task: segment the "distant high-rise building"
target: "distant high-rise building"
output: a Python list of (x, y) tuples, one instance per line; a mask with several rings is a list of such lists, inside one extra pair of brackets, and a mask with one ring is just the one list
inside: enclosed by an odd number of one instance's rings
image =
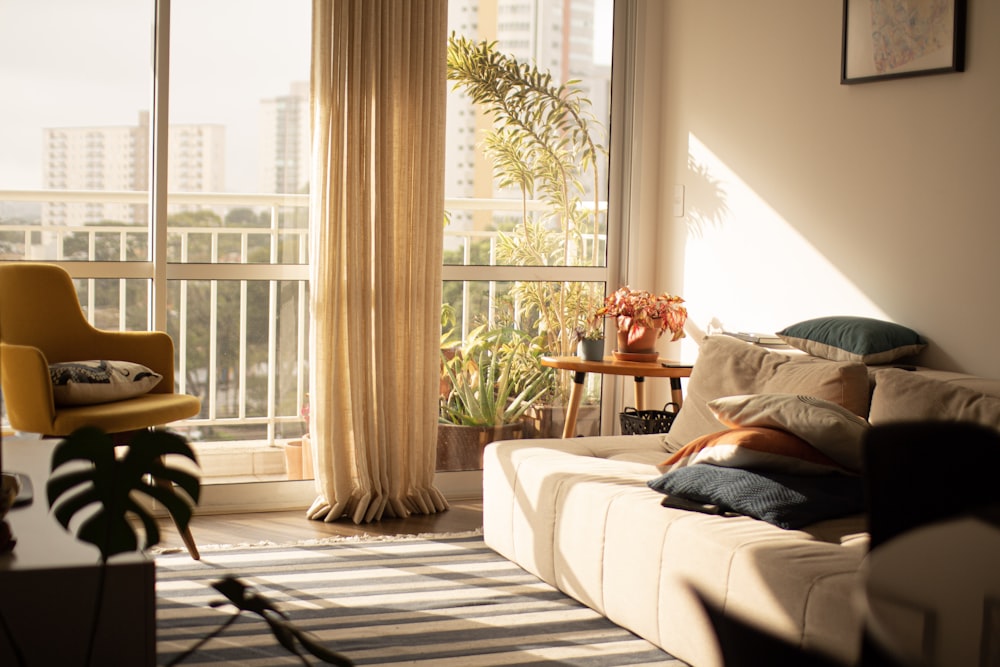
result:
[(310, 176), (310, 129), (309, 84), (305, 82), (297, 82), (290, 85), (290, 94), (262, 100), (260, 106), (259, 189), (265, 193), (302, 193), (306, 191)]
[[(45, 128), (43, 132), (42, 188), (54, 190), (124, 191), (146, 191), (149, 186), (149, 142), (150, 132), (148, 112), (140, 112), (138, 125), (132, 126), (112, 126)], [(168, 137), (168, 189), (172, 192), (221, 192), (224, 188), (224, 127), (220, 125), (171, 125)], [(107, 221), (116, 223), (145, 224), (147, 217), (147, 205), (110, 202), (48, 202), (43, 205), (41, 216), (42, 224), (76, 226)]]

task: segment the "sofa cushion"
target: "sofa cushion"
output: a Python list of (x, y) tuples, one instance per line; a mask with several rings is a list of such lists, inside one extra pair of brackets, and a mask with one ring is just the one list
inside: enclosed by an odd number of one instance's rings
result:
[(916, 355), (926, 347), (926, 342), (913, 330), (897, 324), (871, 318), (847, 316), (835, 316), (811, 319), (794, 324), (778, 332), (777, 336), (790, 345), (815, 356), (838, 361), (858, 361), (868, 364), (880, 364), (889, 363), (899, 358)]
[(50, 364), (49, 368), (53, 389), (54, 402), (58, 405), (86, 405), (117, 401), (147, 393), (163, 379), (161, 375), (140, 364), (126, 361), (96, 360), (55, 363)]
[(795, 529), (826, 519), (858, 513), (864, 510), (863, 478), (836, 473), (825, 475), (795, 475), (771, 472), (755, 471), (701, 464), (696, 464), (666, 473), (648, 482), (649, 487), (661, 493), (678, 496), (765, 521), (784, 529)]
[(730, 427), (767, 427), (785, 430), (801, 438), (824, 454), (851, 471), (860, 471), (862, 467), (862, 443), (869, 426), (868, 422), (840, 405), (811, 396), (791, 394), (755, 394), (717, 398), (709, 402), (709, 408), (720, 422)]
[(887, 369), (876, 372), (870, 420), (871, 425), (879, 425), (893, 422), (919, 420), (948, 420), (971, 421), (1000, 431), (1000, 397), (992, 396), (959, 384), (961, 380), (950, 382), (928, 377), (921, 373), (897, 369)]
[(664, 472), (697, 463), (706, 463), (720, 466), (801, 474), (821, 474), (841, 469), (836, 462), (798, 436), (785, 430), (775, 428), (751, 426), (752, 427), (733, 428), (700, 437), (689, 443), (661, 464)]
[(708, 401), (725, 396), (764, 393), (783, 393), (806, 394), (838, 404), (858, 415), (867, 416), (869, 403), (870, 387), (866, 366), (859, 362), (835, 362), (797, 353), (791, 354), (770, 350), (726, 336), (709, 336), (702, 341), (698, 357), (686, 386), (685, 401), (669, 432), (663, 436), (668, 451), (676, 451), (698, 437), (723, 430), (724, 426), (712, 413), (708, 406)]

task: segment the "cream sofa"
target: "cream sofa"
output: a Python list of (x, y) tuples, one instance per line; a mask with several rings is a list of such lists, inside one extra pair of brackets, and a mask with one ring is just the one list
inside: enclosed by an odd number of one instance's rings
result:
[(708, 405), (715, 398), (751, 394), (803, 394), (834, 403), (876, 424), (913, 419), (963, 419), (1000, 427), (1000, 383), (955, 373), (883, 367), (777, 352), (722, 336), (705, 338), (687, 386), (684, 405), (669, 434), (497, 442), (487, 448), (484, 458), (484, 531), (486, 544), (535, 575), (691, 665), (711, 667), (722, 663), (714, 632), (693, 589), (722, 609), (795, 644), (851, 665), (859, 656), (862, 621), (857, 598), (859, 568), (869, 548), (862, 514), (825, 519), (798, 529), (784, 529), (749, 516), (714, 515), (661, 506), (663, 497), (646, 484), (663, 472), (659, 464), (694, 438), (725, 429)]

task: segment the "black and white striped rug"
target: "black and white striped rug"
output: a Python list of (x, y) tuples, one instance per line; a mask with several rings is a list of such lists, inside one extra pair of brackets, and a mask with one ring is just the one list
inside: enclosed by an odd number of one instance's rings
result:
[[(325, 645), (361, 665), (497, 666), (502, 665), (650, 665), (680, 667), (684, 664), (542, 582), (486, 547), (478, 534), (385, 540), (342, 540), (332, 544), (220, 549), (203, 548), (201, 562), (192, 561), (185, 553), (158, 555), (156, 562), (158, 664), (163, 665), (207, 635), (235, 613), (232, 606), (213, 608), (210, 603), (224, 598), (209, 584), (231, 574), (267, 597), (301, 629), (309, 631)], [(255, 615), (243, 614), (238, 621), (181, 663), (185, 665), (302, 665), (277, 643), (264, 621)]]

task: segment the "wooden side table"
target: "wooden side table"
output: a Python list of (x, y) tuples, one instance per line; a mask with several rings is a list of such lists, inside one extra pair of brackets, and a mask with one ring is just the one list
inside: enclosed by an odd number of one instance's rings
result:
[(575, 356), (542, 356), (541, 361), (542, 366), (563, 370), (574, 371), (573, 382), (566, 414), (563, 433), (564, 438), (575, 436), (576, 419), (583, 393), (583, 387), (587, 372), (615, 375), (630, 376), (634, 378), (636, 410), (645, 410), (644, 381), (646, 377), (670, 378), (672, 400), (679, 406), (682, 404), (682, 389), (680, 379), (690, 377), (692, 366), (664, 360), (644, 362), (621, 361), (611, 357), (606, 357), (601, 361), (587, 361)]

